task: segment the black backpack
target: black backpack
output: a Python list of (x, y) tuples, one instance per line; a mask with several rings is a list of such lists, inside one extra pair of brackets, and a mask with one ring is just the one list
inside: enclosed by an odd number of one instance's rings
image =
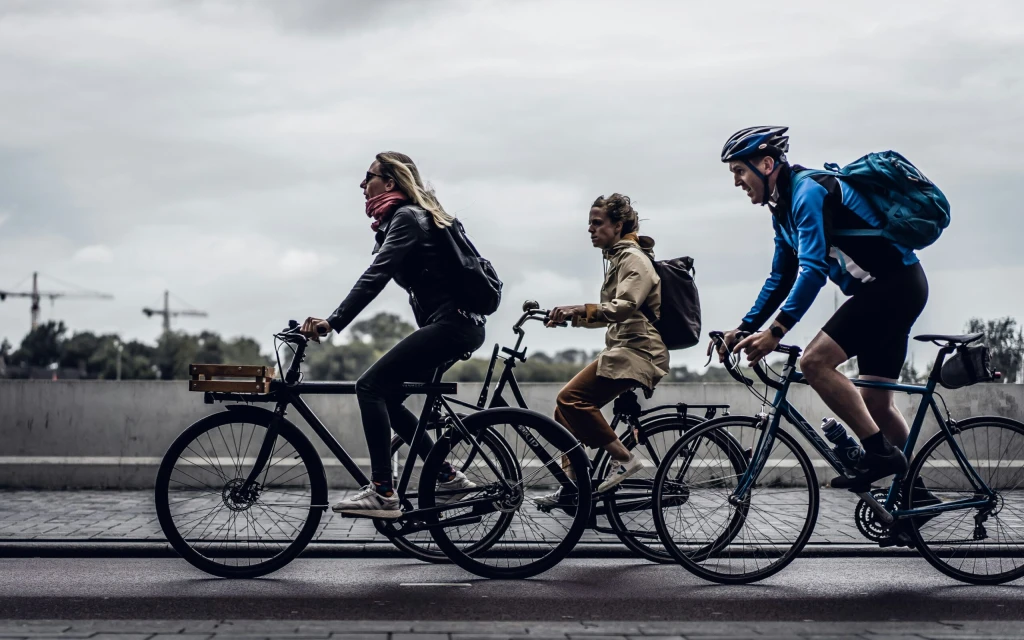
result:
[(695, 272), (693, 259), (688, 256), (656, 262), (645, 252), (643, 252), (651, 261), (661, 280), (661, 302), (660, 317), (652, 322), (669, 350), (689, 348), (697, 344), (701, 337), (701, 310), (698, 292), (694, 278)]
[(462, 310), (483, 315), (492, 314), (499, 308), (503, 284), (491, 263), (483, 258), (466, 235), (461, 221), (455, 219), (445, 235), (449, 238), (456, 257), (454, 275), (457, 301)]

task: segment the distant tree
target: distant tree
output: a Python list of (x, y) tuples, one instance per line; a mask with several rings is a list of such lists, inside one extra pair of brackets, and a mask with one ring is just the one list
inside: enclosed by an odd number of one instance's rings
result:
[(368, 319), (354, 323), (349, 327), (353, 340), (371, 344), (377, 350), (383, 352), (390, 350), (393, 346), (413, 332), (415, 328), (396, 314), (381, 312)]
[[(327, 340), (320, 345), (312, 345), (306, 350), (307, 358), (304, 364), (304, 371), (309, 379), (326, 380), (355, 380), (367, 370), (372, 364), (401, 340), (413, 332), (415, 328), (395, 314), (382, 312), (362, 321), (353, 323), (350, 328), (351, 340), (338, 346)], [(283, 367), (288, 365), (282, 361)]]
[(67, 329), (63, 322), (49, 321), (31, 330), (23, 340), (19, 349), (12, 354), (11, 359), (12, 364), (27, 366), (45, 367), (59, 362), (61, 355), (61, 348)]
[(926, 382), (930, 369), (925, 371), (918, 371), (913, 362), (909, 359), (904, 362), (900, 376), (900, 381), (907, 384), (922, 384)]
[(984, 342), (989, 349), (990, 360), (992, 368), (1002, 374), (1002, 381), (1011, 383), (1017, 382), (1021, 375), (1022, 354), (1024, 356), (1024, 332), (1018, 326), (1017, 320), (1009, 316), (985, 321), (979, 318), (973, 318), (969, 320), (965, 328), (968, 333), (985, 332)]

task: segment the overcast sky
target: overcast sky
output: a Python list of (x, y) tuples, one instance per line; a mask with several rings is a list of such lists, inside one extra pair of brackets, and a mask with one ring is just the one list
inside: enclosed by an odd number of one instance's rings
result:
[[(811, 167), (892, 147), (907, 156), (944, 190), (952, 205), (952, 224), (937, 244), (920, 253), (931, 284), (931, 299), (915, 330), (957, 332), (969, 317), (1024, 316), (1021, 185), (1024, 113), (1024, 6), (1019, 2), (710, 2), (406, 1), (64, 2), (0, 0), (0, 289), (28, 289), (33, 269), (75, 285), (116, 295), (115, 301), (65, 300), (43, 304), (43, 319), (63, 319), (72, 329), (112, 332), (153, 343), (160, 321), (142, 316), (141, 307), (159, 305), (164, 288), (211, 316), (177, 320), (174, 328), (255, 337), (263, 343), (290, 318), (329, 314), (368, 264), (373, 243), (358, 184), (376, 152), (396, 149), (413, 157), (447, 209), (457, 215), (505, 281), (504, 305), (488, 324), (488, 342), (508, 342), (521, 300), (532, 297), (545, 306), (596, 301), (601, 283), (601, 260), (586, 234), (586, 217), (593, 198), (616, 191), (631, 195), (660, 257), (695, 256), (706, 329), (734, 327), (750, 306), (771, 265), (772, 232), (767, 209), (751, 206), (718, 159), (722, 143), (735, 130), (752, 124), (790, 125), (792, 160)], [(599, 348), (600, 331), (539, 329), (526, 336), (530, 349)], [(28, 300), (0, 302), (0, 335), (17, 344), (29, 328)], [(792, 342), (807, 343), (833, 309), (836, 289), (830, 283), (793, 334)], [(392, 284), (365, 313), (387, 310), (412, 318), (402, 290)], [(673, 353), (673, 364), (702, 364), (696, 350)], [(46, 290), (71, 290), (64, 283), (42, 278)], [(926, 346), (915, 353), (919, 363), (932, 357)]]

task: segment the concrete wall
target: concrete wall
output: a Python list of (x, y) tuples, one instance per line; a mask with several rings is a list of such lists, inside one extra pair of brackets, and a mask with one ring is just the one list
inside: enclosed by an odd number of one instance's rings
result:
[[(202, 404), (202, 394), (188, 392), (184, 381), (72, 381), (0, 380), (0, 487), (73, 488), (151, 488), (162, 455), (179, 432), (219, 407)], [(965, 418), (974, 415), (1000, 415), (1024, 421), (1024, 385), (989, 385), (942, 392), (954, 417)], [(664, 384), (659, 387), (652, 403), (730, 403), (734, 414), (752, 414), (760, 410), (760, 404), (739, 384)], [(352, 396), (308, 397), (309, 404), (349, 452), (368, 468), (357, 404)], [(794, 389), (789, 398), (814, 425), (830, 413), (809, 388), (801, 386)], [(523, 389), (529, 407), (550, 416), (559, 384), (524, 384)], [(896, 397), (903, 414), (912, 417), (917, 398), (903, 395)], [(459, 398), (473, 402), (479, 392), (480, 384), (461, 384)], [(340, 468), (328, 466), (332, 480), (344, 478)], [(933, 434), (936, 428), (930, 416), (923, 435)], [(417, 413), (421, 404), (413, 397), (408, 403)], [(301, 427), (301, 418), (292, 412), (291, 416)]]

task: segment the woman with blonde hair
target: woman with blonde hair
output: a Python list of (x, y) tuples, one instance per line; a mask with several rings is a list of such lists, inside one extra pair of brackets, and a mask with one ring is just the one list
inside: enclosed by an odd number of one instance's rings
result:
[[(424, 185), (417, 167), (410, 157), (396, 152), (378, 153), (360, 185), (366, 201), (366, 212), (376, 237), (373, 261), (334, 312), (325, 319), (310, 317), (303, 323), (302, 332), (314, 340), (332, 330), (341, 333), (392, 279), (407, 292), (419, 328), (387, 352), (357, 380), (356, 391), (371, 462), (371, 483), (355, 495), (333, 505), (334, 512), (391, 519), (402, 516), (399, 498), (393, 488), (390, 448), (391, 428), (408, 443), (414, 434), (418, 419), (403, 404), (406, 397), (399, 392), (403, 382), (429, 381), (436, 368), (480, 347), (485, 339), (485, 317), (460, 309), (452, 273), (456, 265), (450, 238), (444, 237), (455, 219), (443, 209), (432, 191)], [(470, 489), (475, 486), (464, 474), (445, 465), (437, 487), (444, 490)]]
[[(605, 263), (605, 277), (599, 303), (556, 307), (551, 312), (548, 326), (556, 326), (568, 320), (576, 327), (606, 328), (605, 348), (594, 361), (567, 383), (558, 395), (554, 418), (587, 446), (604, 448), (613, 459), (608, 474), (598, 488), (599, 492), (609, 491), (644, 466), (642, 462), (621, 443), (601, 412), (601, 408), (623, 393), (639, 386), (651, 391), (669, 369), (669, 352), (653, 323), (659, 316), (661, 305), (661, 281), (652, 264), (654, 239), (639, 235), (638, 215), (627, 196), (616, 193), (608, 197), (598, 197), (589, 212), (588, 229), (593, 246), (601, 250)], [(557, 493), (538, 499), (538, 504), (555, 504), (559, 497)]]

